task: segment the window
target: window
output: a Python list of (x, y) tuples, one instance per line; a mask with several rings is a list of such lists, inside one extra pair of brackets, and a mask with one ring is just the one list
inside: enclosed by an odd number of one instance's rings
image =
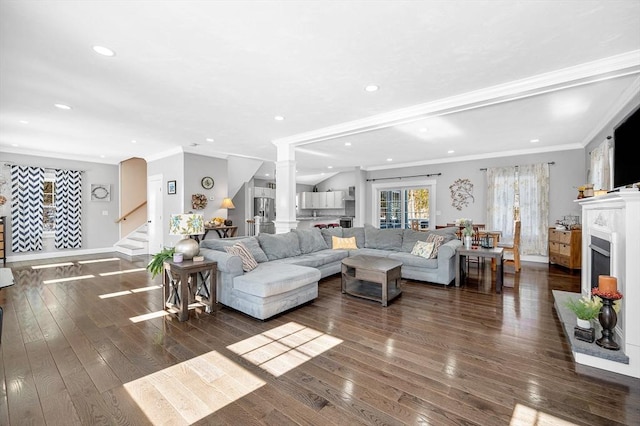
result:
[(56, 211), (55, 204), (55, 178), (53, 177), (45, 176), (44, 184), (43, 215), (43, 221), (44, 227), (43, 231), (46, 233), (55, 233), (55, 215)]
[(431, 181), (412, 183), (408, 182), (399, 187), (397, 183), (391, 184), (376, 184), (372, 185), (373, 192), (377, 195), (375, 202), (375, 210), (378, 216), (379, 229), (396, 228), (406, 229), (411, 228), (412, 221), (417, 221), (418, 225), (420, 229), (428, 229), (430, 223), (435, 223), (435, 218), (432, 218), (431, 200), (435, 200), (435, 183)]

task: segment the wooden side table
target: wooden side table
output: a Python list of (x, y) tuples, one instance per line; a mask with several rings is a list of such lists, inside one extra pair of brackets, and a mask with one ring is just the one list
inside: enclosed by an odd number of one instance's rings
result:
[(189, 317), (189, 305), (192, 301), (204, 306), (207, 313), (212, 313), (216, 304), (216, 287), (217, 261), (200, 261), (196, 262), (189, 260), (178, 263), (168, 260), (163, 263), (163, 298), (166, 311), (177, 314), (179, 321), (186, 321)]
[(455, 262), (455, 286), (459, 287), (461, 282), (464, 278), (465, 273), (464, 268), (464, 258), (467, 256), (476, 256), (480, 258), (488, 258), (495, 259), (497, 264), (496, 283), (496, 293), (501, 293), (503, 285), (503, 248), (484, 248), (480, 247), (471, 249), (467, 249), (463, 246), (456, 247)]

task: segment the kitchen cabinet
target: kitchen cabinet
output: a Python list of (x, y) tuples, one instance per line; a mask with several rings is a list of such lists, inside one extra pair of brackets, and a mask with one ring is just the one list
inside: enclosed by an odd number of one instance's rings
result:
[(553, 264), (558, 264), (566, 267), (570, 269), (581, 269), (581, 247), (582, 241), (581, 234), (581, 230), (560, 230), (553, 228), (549, 228), (549, 262)]
[(299, 194), (299, 209), (342, 209), (345, 207), (344, 198), (345, 191), (333, 191), (331, 192), (303, 192)]
[(263, 198), (261, 197), (271, 198), (275, 198), (275, 189), (263, 187), (254, 187), (254, 197)]

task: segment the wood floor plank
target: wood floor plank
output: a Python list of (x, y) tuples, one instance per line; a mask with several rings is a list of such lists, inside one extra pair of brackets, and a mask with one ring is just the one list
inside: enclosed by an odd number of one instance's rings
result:
[[(319, 297), (311, 303), (262, 322), (222, 306), (212, 314), (193, 310), (187, 323), (168, 316), (133, 322), (132, 318), (162, 310), (161, 291), (130, 291), (160, 283), (144, 271), (103, 276), (99, 274), (146, 266), (147, 257), (80, 265), (77, 261), (101, 256), (70, 257), (71, 266), (31, 270), (30, 265), (47, 263), (42, 260), (11, 264), (17, 284), (0, 292), (5, 313), (0, 358), (0, 424), (110, 424), (133, 425), (179, 424), (218, 425), (367, 425), (374, 424), (505, 425), (522, 423), (529, 415), (541, 424), (608, 425), (640, 425), (640, 380), (576, 364), (553, 305), (552, 290), (580, 291), (580, 275), (549, 265), (525, 263), (520, 273), (506, 272), (504, 281), (513, 285), (497, 295), (489, 280), (491, 268), (472, 268), (468, 282), (460, 288), (403, 280), (403, 294), (384, 308), (380, 304), (341, 293), (339, 274), (319, 281)], [(85, 275), (93, 274), (95, 278), (44, 284), (43, 280)]]

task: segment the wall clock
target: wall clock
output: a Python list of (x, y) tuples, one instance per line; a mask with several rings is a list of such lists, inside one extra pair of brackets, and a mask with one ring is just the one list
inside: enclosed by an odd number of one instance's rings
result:
[(209, 189), (213, 188), (214, 184), (214, 180), (212, 178), (207, 176), (207, 177), (202, 178), (201, 183), (202, 187), (205, 189)]

